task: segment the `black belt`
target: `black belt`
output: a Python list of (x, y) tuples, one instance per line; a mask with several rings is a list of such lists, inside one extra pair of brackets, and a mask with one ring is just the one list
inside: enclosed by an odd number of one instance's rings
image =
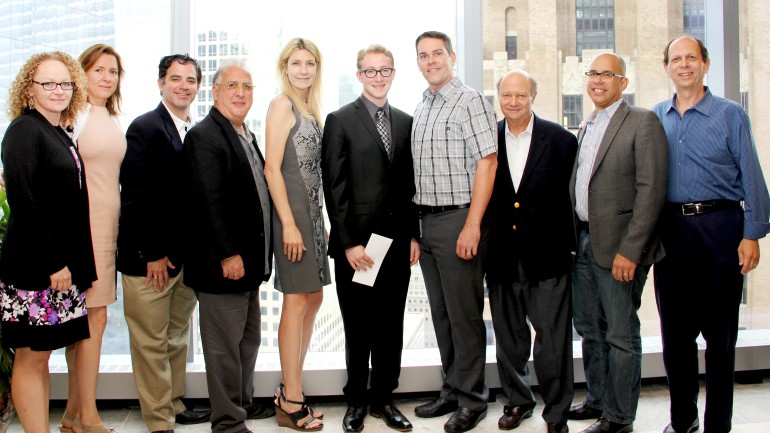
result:
[(741, 203), (737, 201), (727, 200), (710, 200), (706, 201), (685, 203), (677, 203), (667, 202), (665, 205), (665, 209), (670, 212), (685, 216), (695, 216), (715, 211), (728, 209), (741, 208)]
[(582, 231), (586, 231), (586, 234), (590, 234), (589, 225), (589, 223), (585, 221), (579, 220), (578, 219), (577, 225), (577, 229), (578, 233)]
[(466, 203), (464, 204), (454, 205), (436, 206), (432, 206), (418, 205), (418, 209), (421, 215), (424, 214), (433, 214), (445, 212), (455, 210), (469, 208), (471, 203)]

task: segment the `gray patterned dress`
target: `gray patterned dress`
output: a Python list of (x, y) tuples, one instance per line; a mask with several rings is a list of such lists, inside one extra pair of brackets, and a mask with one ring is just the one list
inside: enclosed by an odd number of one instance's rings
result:
[(304, 119), (292, 102), (292, 107), (296, 121), (288, 136), (282, 163), (281, 170), (286, 187), (289, 204), (307, 251), (303, 252), (302, 259), (298, 262), (291, 263), (283, 253), (282, 225), (274, 208), (273, 210), (273, 241), (276, 265), (275, 288), (284, 293), (299, 293), (316, 291), (331, 283), (327, 253), (326, 237), (322, 212), (321, 160), (321, 131), (315, 120)]

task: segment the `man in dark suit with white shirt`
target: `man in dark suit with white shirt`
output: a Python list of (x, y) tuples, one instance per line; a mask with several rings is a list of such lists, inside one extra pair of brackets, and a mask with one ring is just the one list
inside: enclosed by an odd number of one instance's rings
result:
[[(417, 240), (419, 234), (417, 208), (411, 201), (415, 192), (414, 177), (410, 147), (412, 117), (388, 104), (387, 96), (396, 72), (392, 53), (381, 45), (373, 45), (358, 52), (356, 77), (363, 85), (363, 94), (355, 101), (328, 115), (322, 142), (322, 168), (324, 189), (331, 226), (329, 253), (334, 258), (337, 290), (345, 331), (348, 380), (344, 390), (348, 406), (343, 422), (345, 432), (361, 432), (368, 404), (371, 415), (383, 419), (389, 427), (399, 431), (409, 431), (413, 426), (392, 402), (392, 391), (398, 387), (402, 346), (404, 312), (410, 276), (410, 266), (418, 261), (420, 252)], [(394, 240), (383, 260), (373, 288), (352, 282), (354, 272), (370, 270), (375, 261), (364, 252), (370, 237), (374, 233)], [(369, 375), (369, 358), (373, 369)]]
[(182, 402), (184, 387), (191, 317), (196, 305), (195, 293), (183, 283), (184, 219), (184, 183), (181, 165), (181, 153), (184, 136), (192, 124), (189, 109), (200, 88), (201, 70), (196, 61), (186, 55), (176, 54), (163, 57), (159, 63), (158, 86), (163, 100), (155, 109), (136, 118), (127, 130), (127, 151), (121, 167), (121, 215), (119, 227), (117, 268), (122, 274), (125, 316), (129, 332), (133, 374), (144, 422), (151, 432), (173, 430), (175, 421), (182, 424), (194, 424), (208, 421), (210, 412), (188, 410)]
[(542, 415), (547, 424), (547, 433), (567, 433), (567, 416), (573, 396), (572, 340), (570, 269), (575, 246), (571, 205), (568, 187), (577, 148), (576, 137), (558, 124), (539, 118), (530, 110), (537, 94), (537, 83), (525, 70), (513, 70), (502, 76), (497, 85), (501, 110), (505, 118), (498, 123), (498, 163), (494, 189), (487, 211), (490, 221), (490, 237), (486, 272), (490, 306), (496, 338), (497, 366), (506, 403), (497, 427), (505, 431), (518, 427), (524, 419), (531, 417), (537, 400), (531, 390), (531, 380), (528, 362), (531, 351), (530, 322), (537, 333), (534, 345), (534, 364), (545, 406)]

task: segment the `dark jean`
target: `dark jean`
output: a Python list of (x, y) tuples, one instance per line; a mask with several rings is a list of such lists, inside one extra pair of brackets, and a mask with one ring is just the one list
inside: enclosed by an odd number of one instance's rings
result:
[(573, 287), (572, 292), (574, 325), (582, 340), (583, 360), (587, 390), (586, 405), (603, 411), (603, 416), (612, 422), (628, 424), (634, 421), (640, 393), (642, 349), (641, 345), (640, 322), (637, 312), (641, 304), (641, 296), (650, 266), (637, 266), (633, 280), (629, 282), (621, 282), (614, 279), (610, 269), (599, 266), (594, 258), (589, 235), (583, 230), (579, 236), (578, 252), (573, 270)]

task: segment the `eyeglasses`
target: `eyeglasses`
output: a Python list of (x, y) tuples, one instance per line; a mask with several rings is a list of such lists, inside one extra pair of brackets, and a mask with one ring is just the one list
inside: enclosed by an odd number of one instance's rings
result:
[(371, 68), (373, 69), (362, 69), (357, 72), (362, 73), (368, 78), (375, 78), (378, 73), (383, 77), (388, 77), (392, 75), (394, 68), (383, 68), (379, 70)]
[(228, 92), (236, 92), (238, 88), (242, 89), (244, 93), (248, 93), (249, 94), (254, 92), (254, 84), (245, 82), (244, 83), (240, 83), (232, 81), (224, 84), (224, 85)]
[(54, 91), (57, 87), (61, 87), (62, 90), (67, 91), (73, 90), (75, 87), (75, 82), (62, 82), (58, 83), (54, 82), (39, 82), (32, 80), (33, 83), (40, 85), (44, 90), (49, 91)]
[(616, 74), (610, 71), (596, 72), (598, 71), (589, 71), (585, 73), (589, 80), (596, 80), (601, 76), (603, 79), (610, 80), (614, 77), (621, 78), (619, 79), (625, 78), (624, 75)]

